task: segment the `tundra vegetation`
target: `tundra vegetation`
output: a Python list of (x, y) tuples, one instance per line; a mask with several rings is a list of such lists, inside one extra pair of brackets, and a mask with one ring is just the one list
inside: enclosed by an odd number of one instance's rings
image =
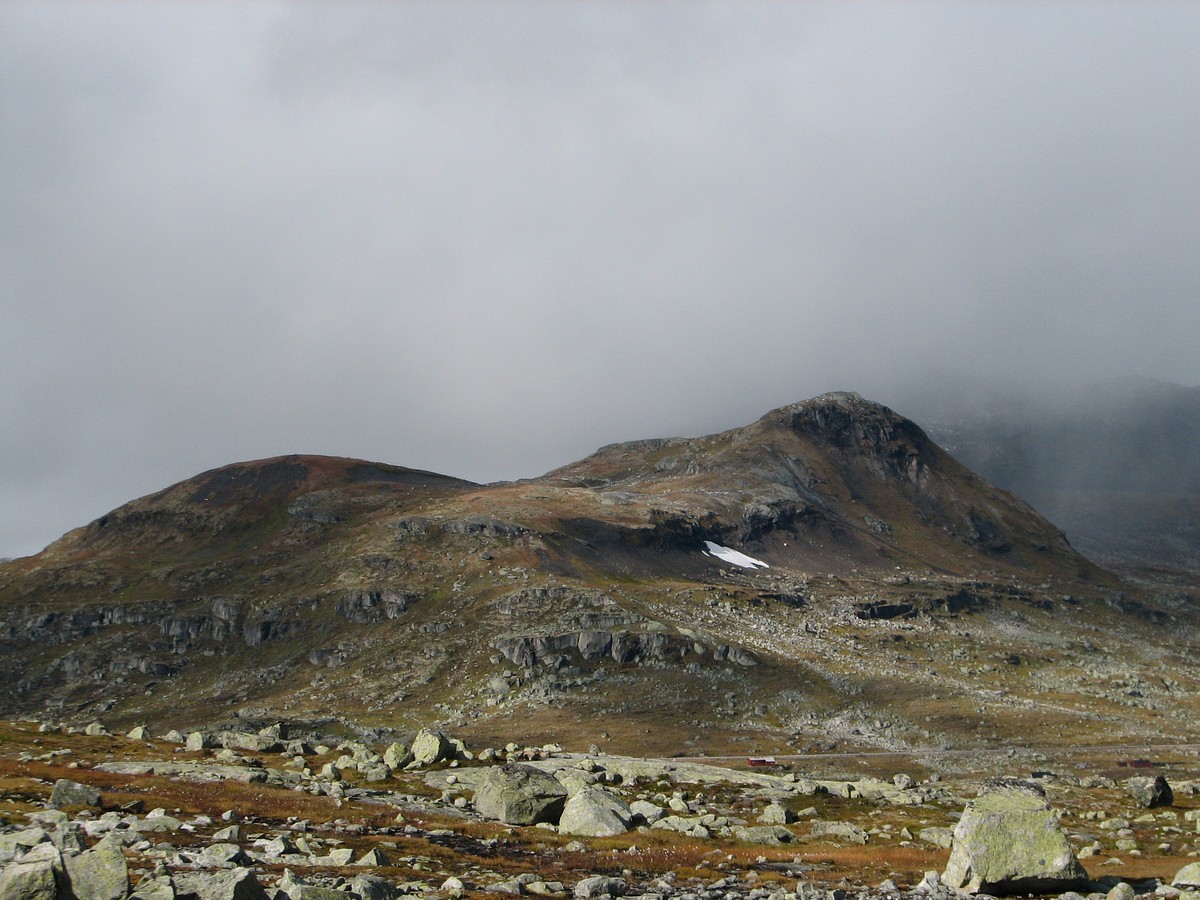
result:
[(939, 756), (815, 757), (765, 771), (740, 760), (644, 759), (546, 746), (470, 747), (433, 729), (377, 747), (281, 723), (254, 731), (110, 734), (99, 722), (86, 729), (11, 721), (0, 728), (0, 853), (5, 863), (0, 889), (4, 897), (143, 897), (296, 895), (314, 898), (530, 894), (577, 897), (607, 895), (774, 900), (821, 896), (950, 896), (954, 892), (1173, 897), (1190, 893), (1200, 851), (1199, 759), (1193, 751), (1139, 770), (1105, 753), (974, 752)]

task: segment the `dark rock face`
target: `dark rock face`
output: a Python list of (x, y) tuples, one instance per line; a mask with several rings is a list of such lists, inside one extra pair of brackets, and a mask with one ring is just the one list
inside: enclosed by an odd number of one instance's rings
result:
[(309, 470), (302, 462), (294, 458), (283, 458), (252, 467), (227, 467), (213, 471), (197, 485), (190, 498), (193, 502), (216, 506), (226, 505), (246, 498), (253, 498), (291, 492), (304, 482)]
[[(681, 662), (685, 656), (694, 652), (694, 642), (663, 633), (582, 631), (553, 635), (505, 638), (491, 644), (511, 662), (528, 670), (542, 663), (558, 668), (577, 657), (586, 662), (596, 662), (607, 658), (621, 665), (642, 662)], [(712, 651), (712, 659), (717, 662), (730, 662), (744, 666), (755, 666), (759, 660), (749, 650), (719, 643)]]
[(338, 601), (337, 608), (338, 614), (349, 620), (358, 624), (371, 624), (386, 619), (396, 619), (409, 608), (412, 603), (420, 599), (419, 594), (408, 592), (400, 592), (388, 589), (376, 589), (372, 590), (359, 590), (348, 592)]
[(501, 521), (491, 517), (472, 516), (461, 519), (451, 520), (442, 526), (443, 531), (450, 534), (467, 535), (481, 535), (492, 538), (515, 538), (526, 533), (527, 529), (514, 523)]
[(1174, 801), (1173, 791), (1165, 778), (1161, 776), (1147, 776), (1130, 778), (1125, 783), (1126, 791), (1144, 808), (1152, 808), (1172, 805)]
[(888, 408), (869, 402), (854, 392), (835, 392), (779, 411), (791, 429), (869, 460), (871, 467), (879, 477), (898, 477), (915, 484), (920, 484), (926, 466), (925, 459), (932, 454), (933, 444), (915, 423), (897, 416)]

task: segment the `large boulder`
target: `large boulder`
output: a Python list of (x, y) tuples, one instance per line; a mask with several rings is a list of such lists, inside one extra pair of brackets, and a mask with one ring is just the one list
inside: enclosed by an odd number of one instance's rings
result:
[(491, 768), (479, 782), (474, 798), (475, 810), (483, 816), (510, 824), (530, 825), (542, 822), (556, 823), (560, 817), (566, 801), (567, 791), (555, 778), (533, 767), (518, 764)]
[(360, 874), (352, 881), (351, 892), (364, 900), (394, 900), (402, 893), (396, 886), (382, 877), (366, 874)]
[(66, 779), (58, 779), (54, 785), (48, 802), (50, 806), (59, 809), (72, 806), (84, 806), (95, 807), (99, 806), (100, 791), (96, 788)]
[(624, 879), (600, 875), (585, 878), (578, 882), (574, 888), (573, 895), (578, 900), (592, 900), (603, 897), (621, 897), (627, 892), (627, 884)]
[(297, 877), (289, 870), (285, 870), (285, 875), (277, 882), (275, 900), (321, 900), (346, 900), (347, 896), (344, 892), (332, 888), (310, 884), (306, 881)]
[(814, 820), (810, 826), (810, 832), (813, 837), (829, 837), (844, 838), (854, 843), (866, 845), (870, 836), (859, 826), (847, 822)]
[(29, 849), (50, 840), (50, 836), (40, 827), (32, 827), (9, 833), (0, 833), (0, 864), (6, 863), (22, 858)]
[(122, 900), (130, 890), (128, 865), (122, 851), (121, 837), (110, 835), (101, 840), (92, 848), (76, 856), (66, 856), (64, 860), (72, 891), (77, 900)]
[(219, 736), (219, 741), (223, 747), (245, 750), (253, 752), (277, 752), (283, 749), (282, 743), (278, 737), (269, 733), (227, 732)]
[(635, 800), (630, 805), (630, 810), (635, 818), (640, 818), (646, 825), (653, 825), (660, 820), (667, 816), (667, 811), (663, 808), (655, 804), (645, 800)]
[(422, 766), (428, 766), (444, 760), (450, 760), (455, 758), (457, 749), (452, 741), (444, 732), (427, 729), (422, 729), (415, 737), (410, 748), (412, 756), (414, 762)]
[(1143, 808), (1149, 808), (1172, 805), (1174, 801), (1173, 791), (1165, 778), (1160, 776), (1144, 776), (1131, 778), (1125, 781), (1126, 792)]
[(950, 858), (941, 879), (947, 886), (973, 893), (1003, 894), (1058, 893), (1080, 887), (1089, 877), (1076, 858), (1054, 812), (1048, 805), (1044, 791), (1034, 783), (1005, 778), (989, 782), (981, 795), (969, 803), (954, 831)]
[(201, 751), (213, 747), (215, 743), (215, 738), (210, 734), (204, 732), (196, 731), (187, 734), (185, 741), (185, 749), (188, 751)]
[(794, 813), (781, 803), (773, 802), (766, 807), (758, 817), (759, 825), (780, 826), (790, 824), (795, 821), (796, 817)]
[(598, 837), (622, 834), (628, 830), (633, 814), (623, 800), (606, 790), (596, 786), (589, 786), (581, 789), (567, 799), (559, 821), (559, 832), (570, 835)]
[(169, 875), (163, 874), (158, 876), (150, 875), (143, 876), (137, 885), (135, 890), (129, 895), (129, 900), (175, 900), (175, 890), (173, 882)]

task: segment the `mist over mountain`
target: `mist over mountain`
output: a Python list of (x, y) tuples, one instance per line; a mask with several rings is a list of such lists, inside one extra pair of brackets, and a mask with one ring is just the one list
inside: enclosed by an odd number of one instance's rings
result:
[(1200, 389), (1147, 379), (1121, 379), (1056, 390), (997, 389), (958, 380), (944, 383), (935, 394), (916, 396), (903, 407), (923, 423), (932, 437), (958, 459), (1000, 487), (1013, 491), (1066, 531), (1074, 546), (1093, 558), (1110, 563), (1158, 565), (1196, 570), (1200, 561)]

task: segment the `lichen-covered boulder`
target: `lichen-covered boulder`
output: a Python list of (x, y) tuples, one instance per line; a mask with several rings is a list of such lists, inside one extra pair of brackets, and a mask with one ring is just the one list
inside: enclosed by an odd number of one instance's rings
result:
[(648, 825), (653, 825), (660, 820), (667, 816), (667, 811), (663, 808), (655, 804), (645, 800), (635, 800), (630, 805), (630, 812), (635, 818), (641, 820)]
[(395, 885), (381, 877), (368, 874), (360, 874), (352, 881), (351, 892), (364, 900), (394, 900), (401, 895), (400, 889)]
[(605, 896), (614, 897), (624, 896), (628, 888), (624, 879), (600, 875), (585, 878), (576, 884), (573, 894), (577, 900), (594, 900)]
[(135, 890), (129, 896), (129, 900), (176, 900), (174, 884), (169, 875), (163, 874), (161, 875), (145, 875), (138, 883)]
[(484, 816), (510, 824), (530, 825), (542, 822), (557, 823), (565, 805), (567, 790), (555, 778), (533, 767), (518, 764), (491, 768), (479, 782), (474, 798), (475, 811)]
[(973, 893), (1001, 894), (1062, 892), (1081, 886), (1087, 878), (1041, 788), (1030, 782), (1004, 778), (989, 782), (980, 796), (968, 804), (954, 832), (950, 858), (941, 879), (947, 886)]
[(773, 802), (766, 806), (759, 816), (758, 821), (760, 825), (781, 826), (790, 824), (796, 820), (795, 814), (781, 803)]
[(402, 769), (413, 761), (414, 758), (407, 744), (399, 742), (393, 742), (386, 749), (383, 756), (384, 764), (390, 769), (394, 771)]
[(440, 761), (454, 759), (457, 749), (449, 737), (444, 732), (427, 729), (423, 729), (415, 736), (410, 749), (414, 762), (422, 766), (432, 765)]
[(122, 851), (122, 842), (118, 836), (110, 835), (101, 840), (92, 848), (76, 856), (66, 856), (64, 860), (72, 891), (77, 900), (123, 900), (128, 893), (130, 886), (128, 865)]
[(1172, 881), (1172, 886), (1187, 890), (1193, 890), (1200, 889), (1200, 862), (1194, 862), (1185, 866), (1177, 872)]
[(19, 861), (7, 864), (0, 875), (0, 900), (54, 900), (58, 897), (68, 897), (70, 891), (61, 854), (52, 844), (42, 843), (33, 848)]
[(346, 894), (332, 888), (310, 884), (306, 881), (297, 877), (289, 870), (285, 870), (285, 874), (278, 882), (276, 888), (276, 900), (332, 900), (346, 900)]
[(50, 861), (10, 863), (0, 874), (0, 900), (56, 900), (58, 891), (56, 874)]
[(627, 831), (633, 815), (623, 800), (606, 790), (596, 786), (587, 786), (570, 796), (566, 802), (559, 821), (559, 832), (570, 835), (598, 837), (622, 834)]

